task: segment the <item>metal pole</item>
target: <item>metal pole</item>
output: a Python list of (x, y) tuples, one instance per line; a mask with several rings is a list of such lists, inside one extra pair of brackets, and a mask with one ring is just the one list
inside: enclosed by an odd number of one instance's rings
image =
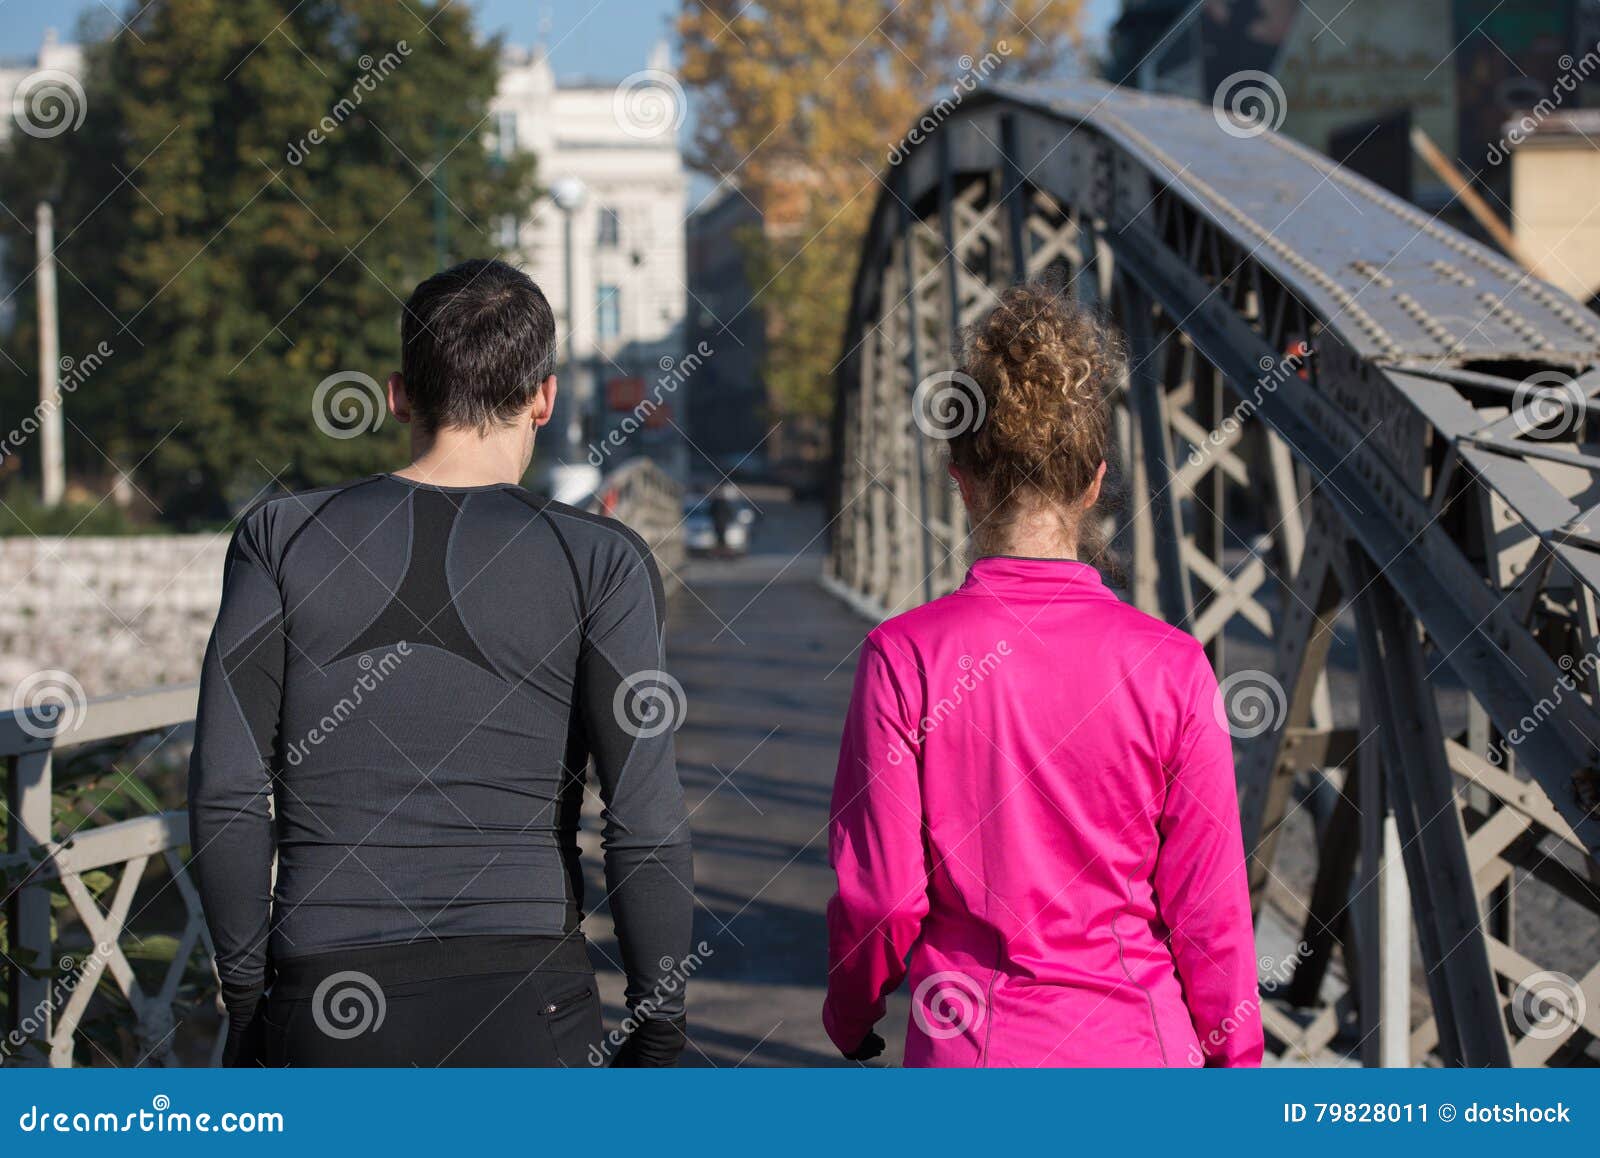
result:
[(575, 211), (567, 208), (564, 212), (564, 281), (566, 340), (566, 367), (570, 382), (570, 397), (566, 438), (569, 461), (577, 461), (582, 441), (582, 427), (584, 416), (583, 393), (579, 385), (579, 368), (575, 331), (576, 309), (575, 254)]
[(47, 507), (59, 506), (65, 495), (64, 443), (59, 382), (59, 343), (52, 207), (48, 202), (39, 202), (36, 211), (36, 227), (40, 422), (42, 481), (42, 504)]

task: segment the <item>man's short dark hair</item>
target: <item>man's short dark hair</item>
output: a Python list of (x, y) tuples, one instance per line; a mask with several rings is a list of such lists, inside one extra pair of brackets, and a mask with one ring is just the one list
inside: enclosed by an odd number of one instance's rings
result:
[(554, 314), (543, 292), (527, 275), (500, 260), (469, 260), (428, 278), (417, 286), (403, 310), (401, 371), (414, 414), (424, 429), (465, 428), (485, 430), (510, 418), (526, 405), (541, 382), (554, 372), (555, 330)]

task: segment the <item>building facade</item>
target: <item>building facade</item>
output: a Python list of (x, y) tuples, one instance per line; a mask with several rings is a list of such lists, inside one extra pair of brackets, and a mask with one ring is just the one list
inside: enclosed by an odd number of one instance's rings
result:
[[(673, 77), (664, 44), (640, 71), (621, 81), (558, 81), (542, 49), (507, 49), (490, 124), (490, 148), (533, 152), (543, 194), (520, 219), (494, 223), (495, 243), (538, 281), (552, 303), (563, 338), (563, 422), (568, 465), (607, 468), (615, 458), (646, 452), (679, 474), (687, 466), (683, 435), (687, 395), (695, 383), (677, 369), (685, 357), (686, 265), (685, 237), (689, 184), (676, 133), (684, 118), (684, 94)], [(645, 399), (653, 399), (648, 414), (635, 421), (635, 412)]]

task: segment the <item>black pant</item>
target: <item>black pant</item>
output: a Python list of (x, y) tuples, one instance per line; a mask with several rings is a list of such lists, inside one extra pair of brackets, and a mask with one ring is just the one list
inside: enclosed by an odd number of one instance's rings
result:
[(600, 1004), (585, 940), (573, 937), (466, 937), (327, 953), (278, 963), (264, 1012), (264, 1064), (271, 1066), (500, 1066), (585, 1067), (604, 1063)]

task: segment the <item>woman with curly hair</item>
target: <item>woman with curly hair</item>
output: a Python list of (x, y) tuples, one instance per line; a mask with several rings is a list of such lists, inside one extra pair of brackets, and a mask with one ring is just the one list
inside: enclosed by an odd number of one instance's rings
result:
[(1259, 1064), (1262, 1048), (1256, 961), (1229, 734), (1217, 708), (1217, 682), (1195, 639), (1119, 601), (1092, 563), (1101, 553), (1097, 524), (1110, 432), (1108, 392), (1126, 370), (1119, 344), (1097, 320), (1045, 286), (1014, 286), (966, 339), (957, 381), (972, 384), (971, 423), (949, 440), (950, 469), (970, 516), (975, 560), (958, 591), (881, 624), (863, 644), (834, 790), (829, 848), (840, 888), (828, 907), (831, 975), (823, 1022), (846, 1057), (864, 1061), (884, 1048), (874, 1029), (893, 990), (908, 982), (913, 1001), (904, 1062), (923, 1066), (1242, 1066)]

